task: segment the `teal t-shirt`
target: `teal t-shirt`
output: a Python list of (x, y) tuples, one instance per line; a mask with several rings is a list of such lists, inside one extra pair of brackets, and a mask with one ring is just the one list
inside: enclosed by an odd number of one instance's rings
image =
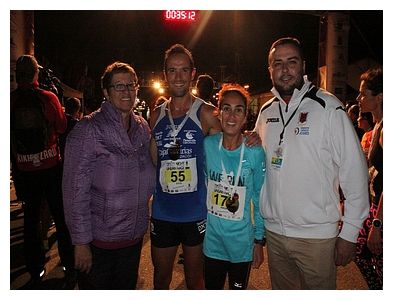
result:
[[(242, 162), (241, 174), (239, 178), (239, 186), (243, 187), (244, 195), (239, 193), (243, 203), (235, 213), (228, 212), (220, 198), (219, 186), (224, 182), (223, 177), (224, 171), (222, 167), (222, 162), (229, 179), (229, 184), (234, 185), (240, 162), (241, 146), (234, 150), (229, 151), (219, 145), (223, 133), (219, 133), (215, 135), (205, 137), (204, 144), (206, 183), (208, 190), (206, 201), (208, 212), (207, 223), (203, 249), (205, 255), (211, 258), (228, 261), (235, 263), (252, 261), (254, 242), (254, 238), (261, 239), (264, 237), (264, 224), (259, 208), (259, 202), (260, 192), (264, 181), (265, 171), (265, 157), (264, 150), (259, 146), (249, 147), (245, 146)], [(209, 186), (214, 186), (216, 187), (209, 190)]]

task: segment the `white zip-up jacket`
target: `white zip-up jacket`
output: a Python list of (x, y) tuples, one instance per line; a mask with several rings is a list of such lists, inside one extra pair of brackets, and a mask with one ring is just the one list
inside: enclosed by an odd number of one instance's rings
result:
[[(350, 242), (355, 242), (369, 209), (368, 192), (368, 174), (366, 161), (352, 123), (344, 110), (340, 101), (333, 95), (324, 90), (312, 86), (305, 75), (305, 82), (301, 90), (295, 89), (288, 106), (282, 99), (277, 91), (273, 87), (272, 92), (276, 97), (270, 100), (261, 108), (255, 129), (261, 137), (266, 156), (266, 176), (265, 183), (261, 191), (260, 209), (265, 221), (266, 230), (289, 237), (312, 238), (330, 238), (338, 236)], [(345, 197), (343, 215), (340, 204), (339, 185)], [(339, 222), (342, 221), (342, 228), (339, 233)]]

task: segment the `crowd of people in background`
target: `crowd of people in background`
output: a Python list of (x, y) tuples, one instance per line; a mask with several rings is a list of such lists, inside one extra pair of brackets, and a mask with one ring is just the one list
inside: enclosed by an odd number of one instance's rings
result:
[[(360, 108), (360, 113), (359, 118), (363, 118), (363, 114), (372, 114), (372, 123), (369, 115), (367, 123), (370, 123), (364, 127), (369, 129), (364, 134), (362, 141), (367, 158), (369, 169), (369, 182), (370, 208), (368, 217), (364, 222), (358, 238), (357, 249), (357, 253), (355, 261), (367, 282), (370, 289), (383, 289), (383, 201), (383, 73), (381, 68), (366, 71), (361, 75), (360, 80), (359, 96), (357, 98)], [(369, 141), (363, 143), (364, 138)]]
[[(17, 89), (11, 93), (11, 168), (18, 198), (22, 200), (24, 212), (24, 241), (26, 265), (31, 277), (29, 288), (39, 288), (45, 272), (45, 249), (42, 245), (40, 206), (45, 200), (55, 224), (59, 255), (65, 274), (64, 288), (95, 289), (136, 289), (143, 238), (149, 229), (154, 289), (169, 289), (176, 256), (181, 245), (186, 289), (223, 289), (227, 278), (231, 289), (247, 289), (251, 267), (258, 268), (267, 261), (272, 289), (336, 289), (337, 266), (344, 266), (354, 260), (365, 278), (370, 289), (383, 289), (382, 225), (383, 215), (383, 95), (382, 68), (370, 69), (361, 76), (358, 101), (346, 111), (342, 102), (332, 94), (309, 81), (305, 72), (305, 59), (301, 43), (294, 37), (275, 40), (267, 54), (268, 67), (274, 97), (261, 107), (257, 119), (250, 111), (250, 96), (247, 90), (237, 83), (222, 85), (218, 97), (214, 97), (215, 81), (211, 76), (202, 73), (196, 80), (196, 95), (190, 91), (197, 72), (192, 52), (181, 44), (172, 45), (164, 54), (163, 72), (168, 88), (168, 94), (155, 99), (148, 116), (141, 117), (134, 109), (139, 89), (137, 71), (127, 63), (118, 61), (108, 64), (100, 80), (104, 100), (98, 109), (83, 110), (81, 99), (72, 97), (63, 100), (52, 90), (39, 87), (40, 66), (33, 55), (22, 55), (16, 63)], [(267, 246), (267, 260), (263, 256)]]

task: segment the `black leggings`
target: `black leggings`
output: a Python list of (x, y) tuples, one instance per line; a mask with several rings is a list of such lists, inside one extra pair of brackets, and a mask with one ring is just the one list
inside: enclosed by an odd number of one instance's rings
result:
[(15, 178), (16, 190), (18, 198), (23, 201), (24, 217), (24, 246), (27, 269), (32, 277), (38, 278), (45, 264), (45, 251), (41, 248), (40, 221), (40, 215), (41, 201), (48, 201), (49, 208), (56, 225), (56, 236), (58, 243), (58, 250), (62, 265), (68, 270), (72, 270), (74, 266), (74, 255), (70, 235), (65, 222), (63, 206), (62, 191), (61, 187), (62, 181), (62, 168), (59, 163), (57, 166), (47, 169), (29, 172), (18, 172)]
[(225, 284), (226, 276), (228, 273), (229, 285), (229, 289), (247, 289), (250, 272), (251, 262), (233, 263), (226, 261), (214, 259), (209, 257), (205, 256), (205, 267), (204, 271), (205, 283), (205, 288), (208, 290), (216, 290), (223, 289)]

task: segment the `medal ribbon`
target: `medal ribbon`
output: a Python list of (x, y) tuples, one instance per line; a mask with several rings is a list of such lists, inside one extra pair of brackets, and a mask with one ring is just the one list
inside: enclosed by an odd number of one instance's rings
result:
[[(221, 165), (223, 173), (224, 181), (230, 186), (232, 186), (231, 195), (231, 199), (233, 195), (233, 188), (234, 186), (238, 186), (239, 183), (242, 166), (243, 159), (244, 155), (244, 143), (242, 140), (242, 143), (240, 157), (238, 169), (236, 176), (233, 187), (228, 180), (228, 175), (225, 168), (224, 164), (221, 157)], [(219, 150), (221, 150), (223, 141), (223, 135), (222, 133), (219, 146)]]
[(190, 112), (195, 102), (193, 102), (191, 106), (187, 112), (186, 115), (183, 120), (177, 128), (178, 129), (176, 129), (171, 112), (169, 105), (169, 101), (165, 104), (166, 106), (167, 111), (168, 109), (168, 117), (171, 124), (171, 127), (173, 134), (174, 143), (176, 144), (176, 138), (178, 134), (179, 133), (189, 117)]

